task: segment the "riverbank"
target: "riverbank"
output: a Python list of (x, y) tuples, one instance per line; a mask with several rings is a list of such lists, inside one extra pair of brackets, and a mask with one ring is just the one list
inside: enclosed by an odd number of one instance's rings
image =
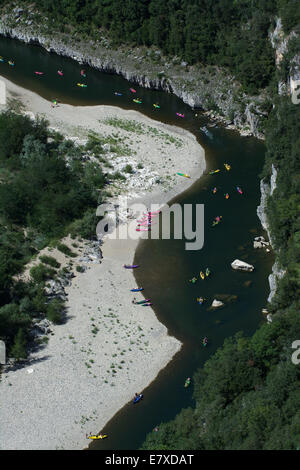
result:
[[(48, 343), (38, 351), (32, 354), (27, 362), (17, 367), (6, 367), (2, 375), (0, 388), (1, 420), (0, 440), (2, 449), (80, 449), (86, 446), (85, 432), (99, 432), (116, 412), (132, 399), (135, 393), (145, 389), (181, 348), (181, 343), (175, 338), (169, 336), (166, 327), (160, 324), (151, 308), (142, 308), (133, 304), (130, 289), (136, 286), (133, 274), (121, 266), (126, 263), (132, 263), (138, 240), (116, 240), (106, 239), (101, 247), (103, 256), (101, 263), (91, 264), (84, 273), (77, 273), (70, 286), (65, 287), (67, 298), (67, 321), (61, 325), (52, 325)], [(121, 194), (133, 201), (143, 203), (148, 207), (152, 203), (164, 204), (200, 177), (205, 168), (204, 151), (192, 134), (177, 127), (158, 123), (134, 111), (127, 111), (109, 106), (78, 107), (61, 104), (57, 107), (35, 94), (5, 80), (8, 98), (22, 102), (24, 112), (33, 117), (43, 115), (49, 122), (51, 126), (79, 143), (86, 140), (89, 132), (107, 136), (117, 132), (127, 150), (126, 155), (116, 155), (109, 149), (107, 156), (115, 169), (126, 163), (132, 165), (142, 163), (141, 171), (128, 175), (125, 183), (121, 181), (113, 189), (112, 202)], [(135, 139), (136, 133), (122, 125), (129, 121), (145, 131)], [(151, 185), (145, 190), (140, 182), (142, 173), (152, 176)], [(180, 169), (193, 177), (188, 179), (173, 176)], [(135, 294), (137, 298), (143, 299), (143, 295)]]

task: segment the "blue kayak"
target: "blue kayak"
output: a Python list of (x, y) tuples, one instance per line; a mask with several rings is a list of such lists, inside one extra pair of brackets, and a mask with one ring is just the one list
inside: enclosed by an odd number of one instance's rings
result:
[(134, 404), (138, 402), (143, 399), (143, 393), (140, 393), (139, 395), (134, 398), (133, 403)]
[(130, 290), (132, 291), (130, 292), (137, 292), (142, 291), (145, 289), (143, 288), (135, 288)]

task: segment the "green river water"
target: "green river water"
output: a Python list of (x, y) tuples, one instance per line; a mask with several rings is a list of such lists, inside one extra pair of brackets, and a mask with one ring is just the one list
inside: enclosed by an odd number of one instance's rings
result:
[[(136, 272), (137, 284), (145, 287), (145, 294), (152, 299), (157, 317), (168, 328), (169, 332), (183, 342), (182, 349), (144, 392), (144, 400), (136, 405), (129, 403), (119, 411), (105, 427), (104, 431), (109, 435), (109, 439), (90, 444), (90, 449), (137, 449), (151, 430), (159, 423), (173, 418), (184, 407), (193, 406), (192, 387), (184, 389), (185, 378), (192, 375), (227, 338), (242, 330), (247, 335), (252, 334), (263, 320), (261, 310), (265, 305), (269, 290), (268, 278), (273, 260), (272, 255), (253, 248), (253, 237), (264, 234), (255, 210), (260, 200), (259, 177), (264, 161), (265, 144), (253, 138), (241, 137), (235, 132), (219, 128), (208, 128), (211, 136), (206, 136), (199, 128), (209, 123), (205, 117), (190, 108), (175, 96), (161, 91), (148, 90), (128, 82), (120, 76), (102, 73), (63, 57), (48, 53), (39, 47), (0, 37), (0, 53), (7, 61), (0, 64), (0, 74), (19, 85), (32, 90), (49, 100), (56, 98), (62, 102), (77, 105), (90, 105), (103, 104), (114, 105), (127, 109), (135, 109), (154, 119), (171, 124), (176, 124), (192, 132), (205, 149), (208, 170), (219, 167), (222, 171), (214, 176), (204, 175), (187, 190), (172, 201), (180, 203), (205, 204), (205, 240), (203, 249), (196, 251), (185, 251), (183, 240), (146, 240), (139, 243), (134, 261), (141, 266)], [(212, 312), (208, 308), (216, 294), (232, 294), (238, 297), (237, 301)], [(254, 273), (234, 272), (229, 264), (237, 258), (255, 265)], [(187, 281), (194, 276), (199, 277), (199, 271), (208, 267), (212, 270), (210, 277), (193, 285)], [(136, 96), (142, 100), (142, 105), (133, 103), (129, 87), (136, 89)], [(212, 221), (218, 214), (223, 216), (222, 223), (212, 228)], [(201, 307), (195, 300), (199, 295), (208, 299)], [(203, 349), (202, 340), (205, 335), (209, 338), (209, 345)], [(225, 171), (223, 162), (229, 162), (232, 166), (231, 171)], [(235, 188), (238, 184), (245, 193), (240, 196)], [(80, 71), (85, 68), (87, 76), (84, 80), (80, 75)], [(87, 83), (87, 88), (78, 88), (77, 82)], [(185, 113), (185, 119), (177, 118), (176, 112)], [(6, 63), (12, 58), (16, 65), (12, 68)], [(34, 71), (44, 71), (44, 76), (35, 76)], [(211, 191), (215, 185), (219, 191), (214, 196)], [(153, 109), (153, 103), (160, 103), (160, 109)], [(56, 70), (62, 70), (65, 76), (59, 77)], [(230, 195), (229, 201), (223, 196), (227, 191)], [(123, 96), (114, 96), (115, 91), (121, 92)]]

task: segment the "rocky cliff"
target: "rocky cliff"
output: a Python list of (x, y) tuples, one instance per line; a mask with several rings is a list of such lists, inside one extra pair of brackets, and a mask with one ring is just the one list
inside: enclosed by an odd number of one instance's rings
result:
[(263, 123), (268, 114), (263, 110), (265, 95), (251, 97), (242, 92), (240, 84), (227, 71), (217, 66), (203, 66), (199, 64), (190, 66), (176, 57), (164, 57), (160, 50), (142, 47), (136, 48), (123, 47), (117, 50), (113, 49), (108, 39), (102, 36), (96, 41), (81, 38), (75, 33), (66, 34), (55, 30), (55, 24), (49, 26), (49, 20), (31, 7), (21, 8), (17, 6), (13, 9), (7, 5), (0, 10), (0, 34), (21, 40), (27, 43), (39, 44), (48, 51), (74, 59), (80, 63), (89, 65), (99, 70), (120, 74), (125, 78), (146, 88), (161, 89), (167, 92), (172, 92), (193, 108), (199, 108), (208, 112), (211, 118), (220, 121), (229, 128), (238, 129), (242, 135), (252, 135), (263, 139)]

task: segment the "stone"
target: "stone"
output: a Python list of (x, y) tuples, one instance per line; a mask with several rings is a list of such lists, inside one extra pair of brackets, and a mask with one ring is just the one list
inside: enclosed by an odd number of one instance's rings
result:
[(214, 299), (212, 303), (211, 307), (216, 308), (221, 307), (225, 304), (224, 303), (218, 300)]
[(243, 261), (236, 259), (231, 263), (231, 267), (236, 270), (240, 270), (244, 271), (251, 272), (254, 270), (254, 266), (251, 265)]
[(268, 314), (267, 317), (267, 321), (268, 323), (272, 323), (272, 314)]

